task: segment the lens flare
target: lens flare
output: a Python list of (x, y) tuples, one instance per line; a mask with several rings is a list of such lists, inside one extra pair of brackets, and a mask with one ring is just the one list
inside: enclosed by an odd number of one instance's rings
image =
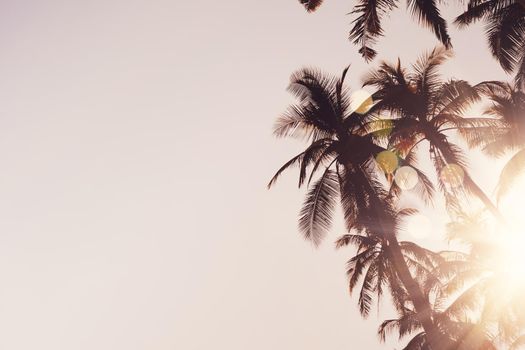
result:
[(525, 286), (525, 217), (523, 209), (523, 198), (525, 198), (525, 177), (519, 176), (512, 191), (504, 198), (500, 204), (500, 209), (507, 221), (505, 224), (500, 224), (496, 237), (501, 252), (499, 262), (501, 266), (501, 270), (505, 275), (510, 285), (517, 286), (515, 285)]
[(376, 156), (376, 160), (378, 164), (383, 171), (388, 174), (392, 174), (397, 168), (399, 163), (397, 155), (394, 152), (386, 150), (381, 152)]
[(401, 189), (406, 190), (410, 190), (414, 188), (417, 184), (419, 179), (416, 170), (409, 166), (402, 166), (397, 170), (395, 174), (394, 179), (396, 183)]
[(463, 184), (465, 174), (463, 169), (459, 165), (451, 163), (446, 165), (440, 172), (440, 178), (443, 183), (451, 188), (457, 188)]
[(373, 105), (373, 101), (372, 94), (365, 90), (358, 90), (351, 95), (351, 100), (350, 107), (353, 112), (360, 114), (366, 114), (370, 110)]
[(379, 120), (378, 121), (378, 129), (373, 132), (376, 137), (383, 138), (387, 138), (392, 132), (394, 126), (394, 122), (390, 119), (381, 119)]
[(513, 230), (511, 233), (507, 232), (507, 236), (503, 240), (501, 246), (501, 258), (500, 256), (501, 271), (509, 282), (509, 286), (525, 285), (525, 252), (523, 248), (525, 244), (525, 236), (524, 232), (518, 232)]

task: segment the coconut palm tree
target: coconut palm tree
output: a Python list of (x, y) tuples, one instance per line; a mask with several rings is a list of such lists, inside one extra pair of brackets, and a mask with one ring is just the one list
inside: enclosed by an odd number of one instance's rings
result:
[(492, 157), (498, 157), (511, 152), (515, 153), (502, 170), (498, 187), (498, 198), (506, 194), (512, 186), (518, 174), (525, 169), (525, 92), (518, 86), (500, 82), (491, 82), (484, 87), (484, 92), (492, 102), (483, 113), (501, 122), (500, 124), (490, 127), (470, 129), (463, 130), (462, 134), (471, 147), (481, 147), (485, 154)]
[(468, 107), (480, 100), (484, 84), (473, 86), (462, 80), (443, 81), (438, 73), (438, 69), (452, 53), (445, 48), (439, 47), (421, 58), (410, 71), (402, 67), (400, 61), (393, 65), (383, 62), (378, 68), (371, 71), (365, 80), (364, 86), (374, 86), (378, 91), (373, 95), (378, 101), (370, 113), (390, 113), (395, 120), (393, 130), (389, 137), (390, 146), (396, 149), (402, 154), (414, 153), (424, 141), (428, 146), (429, 154), (437, 173), (438, 184), (450, 206), (457, 210), (459, 206), (458, 199), (463, 189), (478, 197), (491, 212), (503, 221), (501, 214), (489, 198), (474, 181), (468, 171), (465, 155), (459, 147), (450, 141), (447, 132), (454, 130), (460, 131), (480, 127), (491, 127), (501, 123), (489, 118), (464, 118), (463, 115)]
[[(471, 271), (472, 266), (459, 258), (466, 258), (467, 254), (451, 251), (446, 251), (439, 253), (429, 252), (425, 254), (426, 258), (425, 264), (419, 263), (413, 265), (417, 270), (418, 279), (430, 306), (436, 330), (435, 341), (441, 349), (452, 350), (496, 350), (496, 339), (485, 323), (476, 323), (471, 320), (473, 306), (478, 301), (470, 296), (462, 297), (455, 300), (450, 296), (451, 285), (457, 276), (451, 271)], [(419, 321), (417, 313), (412, 307), (404, 305), (399, 311), (399, 317), (384, 321), (378, 329), (378, 334), (381, 341), (385, 341), (388, 334), (397, 333), (400, 341), (404, 338), (410, 338), (404, 350), (421, 350), (428, 349), (429, 344), (427, 334)], [(470, 253), (475, 254), (482, 251), (479, 244), (473, 243), (477, 247)], [(461, 227), (465, 230), (465, 222), (461, 222)], [(467, 309), (472, 312), (467, 313)]]
[[(396, 216), (391, 203), (393, 197), (385, 188), (374, 157), (385, 149), (374, 142), (374, 136), (369, 132), (367, 116), (351, 110), (351, 100), (344, 85), (347, 68), (340, 78), (331, 77), (311, 69), (303, 69), (292, 75), (289, 89), (300, 101), (289, 108), (287, 112), (277, 120), (275, 131), (276, 136), (294, 136), (307, 139), (309, 144), (305, 151), (294, 157), (280, 168), (270, 182), (269, 187), (273, 185), (282, 172), (295, 165), (299, 166), (299, 186), (309, 183), (317, 173), (321, 174), (309, 189), (299, 219), (299, 227), (304, 237), (316, 245), (320, 244), (330, 227), (336, 200), (339, 197), (348, 231), (368, 236), (372, 233), (382, 236), (385, 242), (384, 248), (399, 280), (405, 290), (409, 300), (417, 311), (421, 323), (428, 334), (434, 334), (430, 309), (417, 281), (411, 273), (396, 235)], [(421, 192), (430, 197), (434, 188), (424, 174), (419, 172)], [(363, 302), (363, 310), (366, 311), (368, 302)], [(410, 164), (410, 159), (401, 161)]]
[(455, 19), (455, 23), (460, 27), (464, 27), (478, 21), (484, 21), (486, 25), (487, 40), (493, 56), (498, 60), (502, 68), (508, 73), (515, 72), (517, 85), (521, 87), (525, 84), (525, 47), (522, 42), (525, 42), (525, 0), (470, 0), (466, 11)]
[[(336, 247), (340, 248), (350, 245), (356, 246), (357, 250), (355, 254), (347, 263), (348, 268), (347, 272), (349, 279), (349, 289), (351, 294), (360, 284), (358, 303), (362, 317), (367, 317), (371, 309), (374, 293), (378, 304), (386, 289), (388, 291), (397, 310), (401, 312), (406, 309), (406, 304), (410, 299), (396, 271), (396, 263), (393, 259), (388, 248), (388, 236), (391, 232), (382, 232), (380, 227), (371, 226), (366, 228), (364, 234), (345, 234), (336, 241)], [(440, 255), (409, 241), (400, 241), (399, 245), (405, 261), (413, 276), (418, 276), (418, 280), (432, 278), (429, 274), (434, 267), (438, 265), (440, 259)], [(415, 209), (407, 208), (400, 210), (390, 210), (386, 212), (391, 215), (388, 219), (390, 229), (397, 232), (404, 218), (417, 212)], [(388, 200), (384, 205), (393, 205)]]
[(469, 319), (477, 325), (477, 331), (484, 334), (493, 341), (515, 347), (519, 346), (525, 338), (523, 336), (525, 329), (525, 308), (522, 301), (525, 290), (525, 284), (521, 281), (515, 281), (509, 272), (514, 266), (507, 266), (513, 262), (507, 258), (509, 253), (501, 240), (506, 233), (490, 233), (481, 214), (471, 215), (462, 214), (452, 223), (448, 225), (448, 231), (449, 239), (458, 241), (468, 247), (468, 252), (449, 254), (449, 258), (441, 262), (435, 271), (435, 275), (442, 283), (440, 290), (443, 299), (448, 300), (448, 306), (443, 315), (452, 319), (468, 315)]
[[(384, 34), (381, 24), (383, 17), (399, 5), (397, 0), (383, 0), (377, 1), (363, 0), (359, 0), (352, 12), (356, 17), (353, 21), (353, 26), (350, 32), (349, 37), (352, 42), (360, 47), (359, 52), (368, 62), (378, 54), (373, 48), (378, 38)], [(446, 22), (441, 15), (435, 0), (407, 0), (407, 6), (418, 22), (431, 29), (439, 40), (446, 46), (450, 48), (451, 44)], [(322, 4), (323, 0), (299, 0), (308, 12), (315, 11)]]
[[(439, 336), (438, 341), (441, 348), (448, 350), (498, 350), (496, 343), (490, 333), (478, 324), (467, 321), (456, 321), (448, 317), (445, 312), (435, 312), (433, 316), (439, 329)], [(388, 334), (396, 332), (400, 341), (405, 338), (409, 338), (403, 350), (424, 350), (428, 349), (428, 342), (426, 334), (418, 321), (416, 313), (410, 309), (406, 309), (404, 313), (399, 318), (386, 320), (379, 326), (378, 335), (383, 342)]]

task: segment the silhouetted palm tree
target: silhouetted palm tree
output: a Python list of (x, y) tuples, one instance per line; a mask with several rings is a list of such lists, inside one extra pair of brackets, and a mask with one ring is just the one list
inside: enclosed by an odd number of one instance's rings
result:
[(500, 180), (498, 186), (498, 198), (507, 193), (513, 184), (519, 173), (525, 169), (525, 93), (517, 86), (499, 82), (492, 82), (484, 87), (484, 91), (491, 101), (491, 105), (485, 110), (485, 114), (498, 120), (500, 124), (489, 127), (465, 130), (462, 134), (468, 142), (470, 146), (475, 147), (481, 146), (485, 154), (494, 157), (498, 157), (510, 152), (516, 152), (508, 162), (501, 173)]
[(491, 338), (513, 346), (518, 346), (524, 339), (522, 335), (525, 330), (525, 309), (522, 302), (525, 289), (524, 283), (513, 283), (510, 279), (508, 271), (516, 266), (507, 266), (500, 261), (509, 253), (501, 245), (502, 236), (506, 233), (491, 234), (487, 229), (487, 225), (480, 215), (467, 215), (463, 214), (454, 222), (448, 225), (449, 237), (454, 240), (458, 240), (469, 247), (468, 253), (455, 253), (446, 261), (441, 263), (435, 271), (436, 275), (442, 282), (443, 286), (440, 290), (444, 298), (451, 298), (445, 314), (448, 317), (460, 317), (467, 314), (470, 321), (476, 323), (478, 331), (484, 333), (494, 333)]
[[(491, 334), (477, 324), (467, 321), (455, 321), (447, 317), (445, 313), (434, 313), (434, 318), (439, 330), (438, 342), (441, 349), (448, 350), (498, 350), (496, 344)], [(382, 323), (378, 331), (379, 338), (384, 341), (388, 333), (398, 332), (399, 340), (405, 338), (410, 338), (403, 350), (427, 350), (429, 345), (426, 334), (420, 325), (415, 313), (408, 308), (403, 315), (396, 319), (387, 320)]]
[[(465, 313), (466, 307), (462, 304), (463, 300), (450, 303), (449, 284), (455, 273), (451, 273), (451, 266), (457, 268), (460, 262), (458, 257), (465, 257), (467, 254), (448, 251), (439, 253), (427, 252), (426, 256), (431, 258), (426, 260), (426, 264), (417, 263), (418, 279), (432, 311), (432, 317), (436, 329), (435, 342), (440, 349), (453, 350), (496, 350), (495, 337), (484, 324), (472, 322), (469, 318), (473, 315)], [(378, 333), (381, 341), (385, 341), (387, 335), (396, 331), (399, 339), (410, 338), (404, 350), (419, 350), (428, 349), (429, 344), (426, 333), (419, 321), (417, 312), (411, 306), (405, 306), (398, 310), (401, 315), (397, 318), (384, 321), (379, 328)], [(467, 269), (471, 266), (461, 265)], [(474, 303), (473, 299), (466, 299)]]
[[(377, 1), (367, 0), (360, 0), (351, 13), (357, 16), (353, 22), (354, 25), (350, 32), (349, 38), (353, 41), (353, 43), (360, 46), (359, 53), (367, 60), (373, 59), (377, 54), (373, 47), (379, 37), (384, 34), (381, 24), (382, 18), (398, 6), (398, 0), (381, 0)], [(447, 47), (451, 45), (446, 22), (441, 15), (435, 0), (407, 0), (407, 6), (418, 21), (425, 26), (431, 28), (438, 39)], [(322, 4), (323, 0), (299, 0), (305, 7), (308, 12), (315, 11)]]
[[(396, 262), (394, 261), (388, 248), (389, 242), (387, 238), (391, 232), (382, 232), (380, 227), (371, 225), (365, 229), (366, 234), (345, 234), (336, 241), (336, 247), (340, 248), (351, 244), (357, 248), (356, 254), (348, 262), (349, 289), (351, 294), (361, 281), (358, 302), (362, 316), (367, 317), (372, 305), (374, 293), (379, 302), (385, 291), (388, 291), (397, 310), (402, 311), (406, 308), (406, 304), (410, 299), (397, 274)], [(412, 242), (402, 241), (399, 246), (412, 275), (418, 276), (418, 279), (429, 278), (428, 274), (438, 263), (439, 255)], [(414, 209), (407, 208), (398, 211), (392, 210), (387, 212), (390, 216), (387, 221), (383, 218), (383, 228), (386, 221), (390, 222), (388, 226), (390, 230), (397, 232), (403, 218), (416, 213)], [(384, 205), (391, 205), (388, 201)]]
[(489, 46), (494, 57), (498, 60), (502, 67), (507, 73), (516, 72), (516, 83), (522, 87), (525, 82), (525, 47), (523, 44), (525, 41), (525, 0), (470, 0), (468, 4), (468, 9), (456, 19), (455, 23), (460, 27), (466, 26), (474, 22), (482, 20), (486, 23), (486, 30)]
[[(411, 73), (402, 67), (399, 60), (396, 65), (382, 63), (379, 68), (372, 71), (365, 80), (365, 85), (374, 86), (379, 90), (373, 95), (379, 100), (371, 112), (379, 113), (388, 112), (395, 118), (393, 130), (389, 137), (390, 145), (403, 154), (415, 151), (423, 141), (427, 141), (429, 153), (437, 174), (438, 184), (446, 197), (448, 204), (457, 208), (460, 189), (465, 189), (479, 198), (490, 211), (503, 220), (497, 208), (473, 180), (468, 171), (465, 157), (461, 149), (449, 140), (446, 132), (452, 130), (460, 131), (480, 127), (491, 127), (498, 122), (488, 118), (464, 118), (463, 114), (471, 104), (480, 100), (483, 84), (474, 87), (464, 80), (443, 81), (438, 73), (438, 68), (450, 56), (450, 52), (443, 47), (435, 49), (429, 54), (421, 58), (413, 67)], [(452, 171), (452, 180), (460, 183), (447, 183), (446, 171)]]
[[(369, 133), (367, 117), (350, 110), (350, 99), (343, 84), (347, 71), (346, 69), (340, 78), (329, 77), (315, 70), (304, 69), (292, 75), (289, 90), (299, 99), (299, 103), (290, 107), (286, 113), (278, 119), (275, 129), (276, 136), (297, 136), (309, 140), (309, 145), (306, 150), (290, 160), (280, 169), (269, 183), (269, 187), (273, 185), (283, 171), (294, 165), (299, 165), (299, 186), (309, 182), (318, 171), (322, 174), (309, 190), (300, 215), (299, 227), (305, 238), (317, 245), (322, 241), (330, 227), (336, 200), (339, 196), (348, 232), (380, 237), (387, 243), (383, 246), (399, 280), (406, 291), (408, 298), (418, 312), (421, 323), (428, 334), (433, 334), (433, 324), (429, 306), (417, 282), (411, 274), (396, 235), (396, 214), (391, 203), (392, 196), (384, 189), (375, 159), (376, 154), (385, 150), (375, 143), (373, 134)], [(419, 172), (419, 185), (427, 196), (431, 195), (433, 187), (423, 173)], [(362, 310), (366, 311), (368, 302), (364, 301)], [(309, 176), (306, 171), (311, 168)]]

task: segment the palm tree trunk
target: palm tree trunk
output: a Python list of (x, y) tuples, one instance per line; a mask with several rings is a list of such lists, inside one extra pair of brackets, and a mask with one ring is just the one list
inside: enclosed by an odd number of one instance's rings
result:
[[(383, 211), (384, 205), (372, 186), (368, 180), (367, 184), (372, 208), (376, 214), (376, 218), (380, 228), (387, 241), (386, 251), (394, 265), (395, 270), (413, 305), (420, 323), (426, 334), (427, 340), (430, 350), (443, 350), (439, 345), (438, 331), (432, 318), (432, 310), (428, 299), (423, 292), (419, 284), (412, 275), (409, 269), (396, 236), (396, 233), (388, 229), (388, 225), (383, 222)], [(362, 167), (361, 171), (366, 172)]]
[(387, 251), (391, 258), (398, 276), (408, 293), (410, 300), (415, 308), (416, 314), (426, 334), (427, 340), (432, 350), (442, 350), (439, 344), (438, 331), (432, 318), (432, 310), (429, 301), (421, 290), (420, 286), (412, 276), (404, 258), (402, 251), (396, 236), (393, 234), (388, 238), (388, 246)]

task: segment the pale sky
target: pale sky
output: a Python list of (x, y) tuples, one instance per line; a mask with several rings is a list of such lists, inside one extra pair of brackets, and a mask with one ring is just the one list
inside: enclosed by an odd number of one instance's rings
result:
[[(352, 250), (335, 252), (332, 242), (344, 231), (339, 223), (325, 245), (316, 251), (297, 233), (297, 217), (303, 194), (296, 189), (296, 174), (284, 177), (272, 192), (265, 189), (273, 172), (303, 146), (299, 142), (276, 140), (271, 134), (272, 123), (292, 100), (285, 90), (291, 72), (305, 65), (316, 66), (335, 74), (352, 63), (348, 81), (356, 89), (368, 68), (347, 39), (352, 1), (327, 0), (317, 14), (307, 15), (296, 0), (189, 0), (0, 0), (0, 350), (286, 350), (394, 349), (394, 345), (380, 345), (376, 337), (377, 318), (375, 313), (365, 322), (358, 314), (355, 300), (348, 297), (344, 261), (351, 256)], [(479, 26), (463, 32), (451, 31), (457, 57), (444, 68), (448, 75), (475, 81), (504, 78), (501, 70), (489, 55)], [(406, 18), (403, 3), (386, 24), (387, 37), (379, 43), (380, 58), (391, 60), (401, 56), (407, 63), (438, 43), (431, 34)], [(495, 179), (478, 164), (473, 176), (492, 187)]]

